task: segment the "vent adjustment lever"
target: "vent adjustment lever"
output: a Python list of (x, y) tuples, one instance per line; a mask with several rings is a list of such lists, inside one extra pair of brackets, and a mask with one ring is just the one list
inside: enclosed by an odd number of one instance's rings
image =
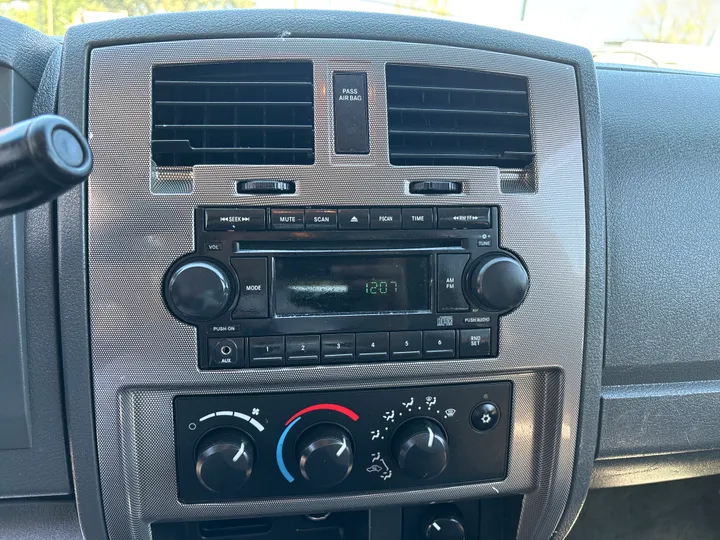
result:
[(295, 193), (295, 181), (263, 179), (258, 179), (256, 180), (238, 181), (236, 185), (237, 193), (240, 194), (290, 194)]
[(462, 193), (463, 187), (462, 182), (456, 181), (432, 180), (424, 180), (422, 181), (412, 181), (410, 184), (409, 190), (411, 194), (433, 195), (434, 194), (457, 194)]

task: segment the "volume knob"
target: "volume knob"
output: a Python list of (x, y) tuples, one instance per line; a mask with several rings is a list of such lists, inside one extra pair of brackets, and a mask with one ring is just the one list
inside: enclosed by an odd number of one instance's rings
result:
[(524, 299), (529, 287), (529, 278), (525, 267), (517, 260), (509, 256), (499, 254), (495, 254), (483, 258), (476, 264), (470, 274), (468, 286), (473, 302), (480, 307), (492, 311), (498, 311), (503, 312), (508, 311), (520, 305)]
[(226, 310), (232, 298), (232, 285), (227, 273), (214, 263), (200, 260), (185, 263), (176, 268), (168, 277), (166, 283), (166, 298), (168, 305), (175, 315), (186, 322), (207, 321), (216, 318)]

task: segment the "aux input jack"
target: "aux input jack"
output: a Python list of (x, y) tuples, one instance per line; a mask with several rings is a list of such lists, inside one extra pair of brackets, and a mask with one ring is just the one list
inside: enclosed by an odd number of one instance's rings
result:
[(228, 345), (223, 345), (222, 347), (221, 345), (220, 351), (222, 355), (227, 356), (231, 354), (232, 352), (232, 348)]

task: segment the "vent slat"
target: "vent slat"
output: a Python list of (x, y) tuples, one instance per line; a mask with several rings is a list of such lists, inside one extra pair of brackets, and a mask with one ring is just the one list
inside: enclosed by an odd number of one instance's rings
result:
[(202, 152), (223, 153), (227, 152), (234, 153), (256, 153), (260, 152), (275, 153), (289, 152), (296, 153), (305, 153), (313, 151), (313, 147), (276, 147), (278, 148), (261, 146), (257, 147), (193, 147), (188, 141), (172, 140), (152, 140), (153, 147), (162, 152), (180, 151), (183, 152)]
[(153, 103), (158, 106), (245, 106), (296, 106), (305, 107), (312, 106), (312, 101), (286, 101), (282, 102), (276, 101), (223, 101), (199, 100), (197, 101), (157, 101)]
[(387, 86), (389, 90), (407, 90), (426, 91), (449, 92), (489, 93), (490, 94), (522, 95), (526, 95), (528, 93), (523, 90), (501, 89), (462, 87), (452, 87), (415, 85), (389, 84)]
[(313, 129), (313, 125), (270, 124), (157, 124), (153, 126), (158, 129)]
[(391, 106), (387, 109), (392, 112), (421, 113), (444, 114), (452, 114), (456, 113), (463, 114), (492, 115), (527, 117), (529, 113), (521, 111), (502, 111), (460, 108), (449, 108), (427, 107), (401, 107)]
[(427, 66), (391, 65), (386, 67), (390, 164), (406, 166), (428, 165), (433, 166), (495, 166), (503, 168), (518, 169), (531, 165), (533, 158), (527, 80), (520, 77), (484, 72)]
[(153, 84), (160, 85), (192, 85), (215, 86), (306, 86), (311, 87), (313, 82), (305, 81), (257, 81), (207, 80), (155, 80)]
[(447, 136), (470, 137), (480, 137), (491, 138), (495, 137), (516, 138), (528, 138), (531, 136), (527, 133), (513, 133), (491, 132), (467, 131), (452, 130), (446, 131), (432, 130), (392, 129), (388, 131), (392, 135), (412, 135), (435, 136)]
[(216, 164), (306, 165), (314, 163), (314, 107), (312, 62), (303, 61), (278, 61), (258, 62), (249, 61), (217, 64), (192, 64), (173, 66), (158, 66), (153, 69), (153, 108), (152, 159), (158, 167)]
[(410, 158), (429, 157), (433, 159), (440, 159), (444, 158), (457, 159), (486, 159), (513, 160), (522, 157), (530, 157), (534, 155), (533, 153), (515, 153), (515, 152), (503, 154), (481, 153), (461, 153), (427, 152), (398, 152), (396, 155), (403, 158)]

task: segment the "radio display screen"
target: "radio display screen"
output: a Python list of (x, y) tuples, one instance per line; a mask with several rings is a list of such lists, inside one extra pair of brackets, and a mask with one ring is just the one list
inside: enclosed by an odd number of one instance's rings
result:
[(424, 311), (430, 310), (429, 256), (367, 256), (343, 255), (319, 256), (275, 257), (274, 283), (275, 311), (279, 316)]

